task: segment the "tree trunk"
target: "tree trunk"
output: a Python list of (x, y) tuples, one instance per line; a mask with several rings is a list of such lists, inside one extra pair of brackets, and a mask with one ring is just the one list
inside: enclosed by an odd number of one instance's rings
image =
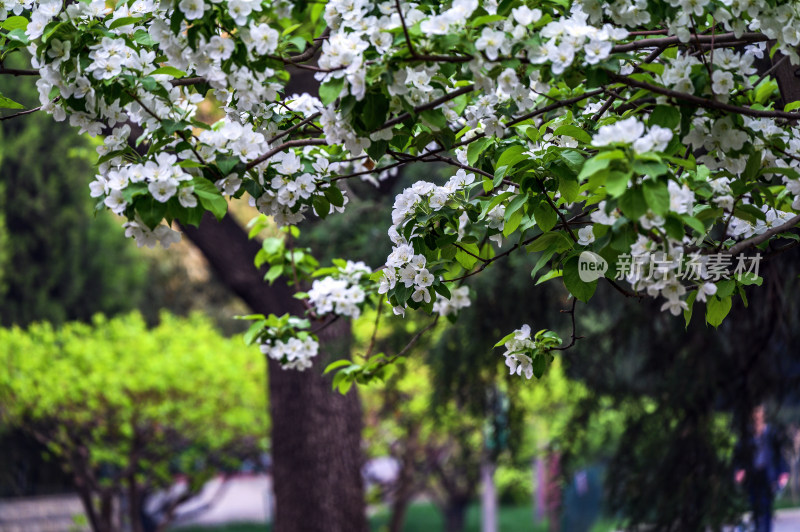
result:
[(482, 499), (481, 506), (481, 532), (497, 532), (498, 522), (498, 504), (496, 488), (494, 481), (494, 477), (495, 465), (488, 456), (481, 466)]
[(445, 528), (445, 532), (460, 532), (464, 530), (466, 522), (466, 512), (468, 504), (468, 500), (460, 497), (449, 499), (444, 510)]
[(391, 512), (391, 516), (389, 526), (389, 532), (402, 532), (406, 514), (410, 503), (410, 498), (397, 496), (392, 503)]
[[(269, 398), (272, 432), (273, 475), (275, 498), (275, 532), (358, 532), (367, 530), (363, 485), (361, 474), (362, 456), (360, 443), (362, 423), (360, 403), (355, 388), (344, 396), (332, 390), (329, 378), (322, 376), (322, 370), (329, 361), (346, 356), (349, 352), (350, 326), (345, 320), (339, 320), (319, 333), (320, 353), (313, 367), (303, 372), (281, 369), (276, 361), (269, 360)], [(287, 312), (302, 315), (304, 309), (288, 286), (279, 280), (271, 286), (262, 280), (264, 272), (253, 267), (253, 260), (260, 247), (257, 242), (248, 240), (246, 232), (228, 215), (218, 223), (207, 213), (199, 228), (184, 227), (185, 234), (202, 252), (223, 284), (244, 301), (254, 312), (280, 315)]]

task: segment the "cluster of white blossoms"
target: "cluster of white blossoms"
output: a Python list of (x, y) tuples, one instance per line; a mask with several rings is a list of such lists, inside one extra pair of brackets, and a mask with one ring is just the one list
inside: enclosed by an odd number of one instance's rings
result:
[(451, 297), (449, 298), (439, 295), (433, 306), (433, 311), (441, 316), (445, 317), (457, 314), (461, 309), (471, 306), (471, 301), (469, 298), (469, 288), (465, 285), (451, 290)]
[(125, 222), (123, 226), (125, 230), (125, 236), (129, 238), (133, 238), (139, 247), (145, 246), (153, 249), (157, 243), (165, 248), (169, 248), (172, 243), (176, 243), (180, 241), (180, 233), (168, 226), (163, 224), (158, 225), (152, 230), (138, 217), (132, 221)]
[(444, 185), (440, 186), (424, 181), (418, 181), (411, 187), (406, 189), (395, 198), (392, 213), (393, 230), (397, 231), (403, 227), (406, 221), (410, 219), (419, 209), (428, 210), (435, 212), (440, 210), (475, 181), (475, 175), (460, 168)]
[(340, 270), (336, 277), (330, 276), (314, 281), (308, 295), (309, 301), (318, 315), (333, 313), (342, 316), (347, 316), (355, 319), (360, 316), (362, 304), (366, 301), (366, 293), (361, 283), (372, 273), (371, 269), (362, 262), (347, 261), (346, 266)]
[[(765, 43), (747, 46), (742, 53), (726, 48), (721, 49), (712, 57), (710, 62), (713, 66), (712, 83), (710, 88), (715, 98), (726, 103), (733, 91), (736, 81), (740, 81), (746, 86), (750, 85), (749, 77), (757, 72), (753, 61), (763, 58)], [(664, 70), (657, 78), (666, 86), (678, 91), (691, 94), (696, 92), (691, 78), (698, 70), (706, 68), (702, 61), (690, 54), (679, 53), (676, 57), (666, 63)]]
[[(727, 231), (728, 236), (735, 238), (748, 238), (766, 233), (769, 230), (785, 223), (792, 219), (795, 215), (795, 213), (783, 211), (764, 205), (760, 210), (763, 214), (763, 219), (759, 218), (754, 222), (740, 218), (736, 216), (732, 216)], [(792, 183), (797, 189), (798, 180), (793, 180)]]
[(612, 124), (601, 126), (592, 139), (592, 145), (598, 147), (607, 146), (613, 144), (631, 144), (637, 153), (643, 153), (651, 151), (664, 151), (673, 137), (673, 133), (670, 129), (656, 125), (646, 128), (644, 124), (635, 117), (631, 117)]
[(623, 28), (618, 28), (606, 23), (600, 29), (587, 23), (588, 16), (576, 3), (572, 8), (570, 17), (552, 21), (542, 28), (541, 36), (548, 40), (539, 48), (530, 51), (531, 60), (535, 63), (550, 62), (553, 74), (561, 74), (571, 65), (579, 52), (583, 52), (585, 64), (594, 65), (605, 59), (610, 55), (614, 42), (624, 39), (628, 36), (628, 31)]
[[(420, 181), (396, 196), (389, 235), (394, 244), (377, 291), (403, 301), (394, 312), (431, 303), (439, 315), (451, 316), (470, 304), (467, 287), (445, 289), (441, 272), (454, 261), (439, 252), (461, 246), (454, 259), (464, 265), (465, 243), (489, 239), (501, 245), (505, 228), (515, 228), (505, 237), (534, 237), (533, 231), (569, 231), (564, 216), (577, 217), (577, 245), (599, 248), (624, 231), (639, 234), (629, 254), (660, 265), (647, 279), (630, 277), (635, 289), (666, 299), (665, 309), (677, 314), (687, 306), (688, 289), (677, 279), (684, 250), (708, 252), (718, 246), (697, 246), (679, 238), (685, 231), (724, 226), (735, 241), (768, 232), (800, 211), (800, 131), (788, 106), (780, 112), (773, 76), (757, 77), (756, 59), (769, 59), (773, 46), (797, 64), (800, 41), (800, 1), (751, 0), (585, 0), (507, 5), (494, 0), (449, 0), (442, 4), (410, 1), (333, 0), (322, 6), (251, 0), (128, 0), (123, 2), (0, 0), (0, 21), (23, 14), (2, 28), (2, 53), (26, 46), (40, 77), (37, 84), (42, 110), (86, 133), (105, 136), (91, 195), (127, 220), (124, 231), (141, 245), (170, 244), (179, 238), (161, 219), (196, 220), (208, 209), (220, 217), (227, 207), (225, 196), (249, 195), (251, 203), (281, 226), (342, 210), (349, 200), (338, 180), (354, 177), (378, 183), (411, 159), (446, 162), (489, 176), (480, 195), (470, 194), (475, 175), (461, 170), (443, 186)], [(627, 183), (658, 186), (658, 198), (646, 197), (647, 209), (606, 209), (632, 197), (619, 189), (604, 202), (602, 186), (576, 181), (589, 153), (616, 150), (639, 161), (652, 159), (663, 173)], [(360, 266), (314, 282), (310, 296), (317, 311), (357, 316), (371, 289)], [(283, 336), (267, 342), (272, 357), (302, 369), (316, 352), (304, 335), (293, 342)], [(288, 94), (286, 65), (298, 65), (323, 82), (319, 98)], [(706, 257), (697, 252), (702, 274), (695, 297), (700, 301), (716, 292)], [(520, 149), (521, 164), (493, 180), (491, 166), (506, 152)], [(204, 102), (221, 102), (224, 118), (210, 127), (198, 107)], [(531, 359), (524, 352), (508, 354), (512, 371), (530, 377)], [(657, 107), (624, 108), (644, 95), (652, 96)], [(522, 328), (514, 341), (530, 349), (530, 329)], [(557, 213), (531, 214), (543, 204), (543, 193)], [(698, 38), (694, 53), (672, 45)], [(556, 270), (565, 250), (548, 262)], [(622, 211), (637, 213), (637, 220), (625, 220)], [(648, 40), (666, 43), (665, 48), (648, 47)], [(591, 117), (603, 108), (601, 126)], [(539, 223), (558, 213), (556, 224)], [(292, 26), (299, 13), (310, 18)], [(731, 113), (725, 101), (745, 112)], [(702, 47), (718, 37), (708, 54)], [(683, 93), (668, 96), (659, 87)], [(664, 21), (650, 20), (657, 11)]]
[(521, 328), (514, 331), (513, 337), (506, 341), (504, 345), (506, 351), (502, 354), (505, 358), (505, 364), (510, 368), (510, 374), (523, 375), (529, 380), (533, 375), (532, 353), (536, 348), (536, 343), (531, 336), (531, 327), (525, 323)]
[(143, 183), (147, 185), (147, 189), (156, 201), (164, 203), (175, 195), (182, 206), (189, 208), (197, 206), (197, 199), (193, 192), (193, 185), (184, 183), (192, 180), (192, 176), (176, 165), (177, 159), (175, 155), (167, 153), (159, 153), (153, 161), (149, 161), (144, 164), (134, 164), (109, 169), (106, 174), (98, 174), (90, 185), (91, 197), (105, 196), (104, 204), (116, 214), (123, 214), (127, 204), (122, 191), (132, 184)]
[[(467, 188), (475, 181), (475, 175), (461, 169), (441, 187), (429, 182), (419, 181), (396, 197), (392, 213), (393, 224), (389, 230), (389, 236), (394, 246), (386, 261), (378, 292), (384, 295), (399, 283), (412, 290), (411, 299), (415, 302), (429, 303), (431, 299), (431, 287), (437, 279), (426, 267), (426, 257), (415, 253), (413, 244), (401, 233), (417, 212), (438, 212), (458, 196), (464, 199)], [(394, 308), (395, 314), (403, 314), (405, 307), (399, 306)], [(465, 306), (463, 299), (459, 299), (459, 308)], [(410, 239), (414, 239), (415, 235), (412, 228)], [(453, 309), (453, 305), (441, 308)]]
[(309, 335), (302, 339), (297, 337), (289, 338), (285, 340), (271, 338), (262, 343), (260, 348), (262, 353), (275, 360), (280, 362), (283, 369), (294, 369), (302, 371), (311, 367), (313, 363), (312, 359), (318, 355), (319, 345), (317, 341)]

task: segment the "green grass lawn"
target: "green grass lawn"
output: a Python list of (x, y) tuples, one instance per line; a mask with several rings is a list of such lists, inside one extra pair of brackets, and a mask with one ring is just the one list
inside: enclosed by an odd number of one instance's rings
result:
[[(443, 530), (443, 521), (440, 513), (436, 507), (431, 504), (420, 503), (410, 507), (406, 517), (404, 532), (435, 532)], [(504, 532), (545, 532), (546, 528), (544, 524), (535, 526), (532, 522), (532, 511), (529, 505), (518, 507), (501, 507), (499, 518), (499, 531)], [(271, 527), (260, 524), (238, 524), (216, 527), (188, 527), (175, 530), (182, 532), (262, 532), (269, 531)], [(478, 532), (480, 528), (480, 507), (472, 504), (467, 513), (466, 532)], [(370, 518), (371, 530), (378, 532), (385, 530), (389, 520), (389, 513), (381, 512)]]

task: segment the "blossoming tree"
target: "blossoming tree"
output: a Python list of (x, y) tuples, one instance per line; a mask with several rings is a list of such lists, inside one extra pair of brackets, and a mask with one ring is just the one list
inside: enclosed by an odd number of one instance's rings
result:
[[(256, 316), (249, 338), (286, 368), (306, 369), (317, 352), (316, 333), (339, 316), (356, 317), (366, 304), (403, 314), (410, 309), (455, 319), (470, 297), (463, 283), (473, 275), (491, 275), (491, 265), (514, 253), (537, 253), (532, 284), (560, 277), (576, 300), (589, 301), (601, 279), (627, 295), (661, 298), (664, 310), (687, 318), (701, 306), (708, 324), (718, 325), (747, 285), (760, 285), (757, 264), (798, 243), (793, 231), (800, 220), (800, 139), (796, 69), (800, 39), (800, 2), (771, 0), (582, 0), (421, 2), (338, 0), (327, 3), (241, 0), (119, 1), (112, 6), (100, 0), (61, 1), (5, 0), (0, 5), (0, 60), (23, 49), (31, 53), (31, 70), (0, 69), (0, 74), (36, 76), (42, 111), (103, 139), (91, 196), (126, 220), (126, 233), (141, 245), (170, 244), (180, 237), (171, 223), (197, 224), (206, 210), (221, 218), (229, 207), (226, 197), (244, 198), (288, 231), (305, 218), (332, 216), (348, 206), (347, 179), (378, 183), (402, 166), (424, 161), (452, 166), (454, 175), (444, 184), (419, 181), (398, 196), (386, 229), (395, 247), (380, 269), (343, 260), (322, 269), (308, 253), (280, 240), (267, 240), (255, 261), (269, 265), (269, 281), (283, 275), (303, 293), (307, 316)], [(554, 332), (522, 325), (501, 342), (510, 371), (527, 376), (540, 375), (555, 350), (574, 345), (576, 333), (565, 343)], [(334, 383), (342, 389), (380, 375), (396, 357), (375, 355), (358, 362), (338, 362)], [(317, 95), (286, 93), (287, 67), (312, 71), (321, 84)], [(211, 126), (198, 118), (198, 105), (207, 98), (222, 103), (226, 117)], [(6, 120), (38, 110), (28, 109), (1, 117)], [(2, 106), (19, 106), (5, 97)]]

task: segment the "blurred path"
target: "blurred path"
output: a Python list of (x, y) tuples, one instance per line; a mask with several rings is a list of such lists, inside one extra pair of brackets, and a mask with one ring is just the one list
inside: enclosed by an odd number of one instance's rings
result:
[(199, 496), (180, 506), (174, 526), (203, 525), (212, 525), (236, 522), (265, 523), (273, 518), (271, 477), (263, 474), (254, 475), (240, 474), (230, 478), (223, 486), (221, 476), (208, 482)]
[(786, 510), (780, 510), (776, 512), (776, 516), (774, 521), (773, 532), (796, 532), (800, 531), (800, 509), (788, 509)]

